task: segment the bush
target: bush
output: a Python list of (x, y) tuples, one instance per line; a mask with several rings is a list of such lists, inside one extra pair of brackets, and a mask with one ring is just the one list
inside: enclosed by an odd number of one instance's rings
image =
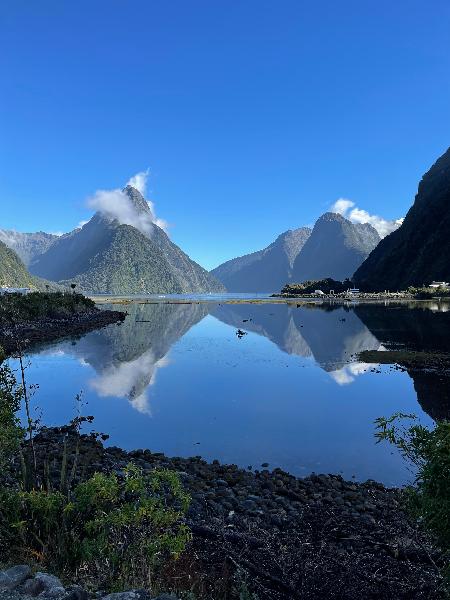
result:
[(312, 280), (299, 283), (289, 283), (285, 285), (281, 291), (281, 294), (295, 296), (312, 294), (319, 289), (328, 295), (331, 290), (336, 294), (344, 292), (353, 286), (352, 282), (347, 279), (342, 282), (334, 280), (330, 278), (319, 280)]
[[(118, 589), (128, 587), (142, 587), (150, 584), (151, 578), (166, 559), (180, 556), (190, 538), (190, 530), (183, 521), (191, 499), (183, 489), (178, 474), (169, 470), (155, 470), (146, 475), (135, 465), (129, 464), (123, 473), (97, 473), (75, 485), (73, 473), (67, 478), (68, 451), (66, 441), (61, 449), (61, 466), (60, 489), (54, 489), (45, 472), (49, 464), (43, 464), (44, 476), (38, 473), (33, 445), (36, 425), (31, 419), (24, 431), (17, 416), (22, 400), (27, 401), (27, 397), (8, 365), (4, 362), (0, 367), (0, 470), (0, 536), (0, 560), (35, 562), (59, 574), (81, 574), (88, 585), (89, 581), (105, 589)], [(12, 465), (17, 463), (18, 457), (22, 468), (22, 477), (13, 477)], [(78, 433), (80, 423), (92, 417), (77, 417), (72, 424)], [(75, 457), (74, 472), (77, 465)]]
[(21, 322), (27, 322), (49, 317), (55, 318), (67, 316), (72, 314), (94, 309), (95, 303), (90, 299), (80, 294), (65, 294), (61, 292), (47, 293), (34, 292), (26, 295), (14, 294), (7, 294), (0, 297), (0, 325)]
[[(411, 462), (417, 470), (415, 486), (407, 489), (408, 505), (414, 516), (420, 520), (438, 539), (448, 558), (450, 557), (450, 422), (446, 421), (437, 422), (433, 430), (416, 423), (406, 426), (405, 421), (416, 421), (416, 416), (397, 413), (389, 418), (380, 418), (376, 420), (378, 441), (386, 440), (397, 447), (405, 459)], [(450, 568), (447, 566), (447, 574), (450, 584)]]
[[(183, 520), (190, 498), (183, 490), (177, 474), (168, 470), (156, 470), (146, 477), (136, 466), (130, 464), (125, 470), (124, 479), (114, 474), (97, 473), (77, 486), (69, 495), (49, 490), (4, 490), (1, 495), (3, 541), (9, 545), (8, 554), (24, 559), (33, 557), (50, 569), (60, 573), (84, 572), (84, 578), (109, 589), (148, 585), (158, 566), (169, 557), (179, 557), (190, 538), (190, 532)], [(24, 548), (29, 556), (22, 556)]]
[(5, 475), (11, 470), (11, 458), (18, 452), (21, 443), (24, 437), (24, 431), (21, 427), (20, 420), (17, 415), (20, 408), (23, 397), (23, 390), (17, 383), (15, 376), (7, 364), (2, 363), (4, 357), (2, 348), (0, 346), (0, 450), (0, 477)]

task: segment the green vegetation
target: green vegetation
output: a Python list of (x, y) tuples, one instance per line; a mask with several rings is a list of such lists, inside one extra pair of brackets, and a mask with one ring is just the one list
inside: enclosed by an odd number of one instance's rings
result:
[(326, 279), (305, 281), (301, 283), (289, 283), (285, 285), (281, 291), (281, 294), (296, 296), (313, 294), (315, 290), (320, 290), (327, 294), (332, 290), (336, 294), (344, 292), (353, 286), (352, 282), (347, 279), (343, 281), (337, 281), (327, 277)]
[(444, 570), (448, 585), (450, 586), (450, 421), (437, 422), (434, 429), (429, 429), (419, 424), (405, 425), (405, 420), (416, 421), (416, 416), (397, 413), (389, 418), (382, 417), (376, 420), (378, 441), (387, 441), (396, 446), (404, 458), (411, 462), (417, 470), (415, 486), (407, 489), (408, 507), (416, 518), (436, 536), (446, 554), (446, 566)]
[(61, 282), (69, 285), (73, 281), (83, 290), (88, 290), (115, 294), (126, 293), (179, 293), (183, 291), (161, 250), (150, 240), (137, 230), (129, 225), (119, 225), (112, 233), (107, 243), (89, 262), (88, 268), (71, 279)]
[(15, 252), (9, 248), (2, 242), (0, 242), (0, 287), (36, 287), (36, 282), (32, 276), (28, 272), (25, 266)]
[(95, 309), (95, 303), (88, 298), (80, 294), (70, 293), (65, 294), (61, 292), (49, 293), (32, 292), (26, 295), (16, 294), (6, 294), (0, 298), (0, 326), (11, 322), (12, 321), (17, 323), (26, 322), (30, 322), (44, 318), (52, 318), (56, 319), (75, 314)]
[[(177, 474), (169, 470), (154, 470), (147, 476), (135, 465), (129, 464), (122, 474), (112, 473), (98, 473), (74, 484), (80, 453), (77, 445), (72, 469), (68, 472), (68, 450), (66, 442), (61, 453), (59, 485), (50, 476), (50, 464), (37, 465), (34, 444), (37, 424), (28, 418), (27, 428), (21, 427), (17, 414), (23, 400), (29, 415), (27, 391), (24, 383), (19, 384), (9, 366), (4, 362), (0, 367), (0, 471), (0, 541), (0, 560), (36, 563), (61, 575), (82, 574), (86, 583), (112, 590), (149, 586), (159, 567), (170, 558), (177, 558), (183, 551), (192, 534), (183, 521), (191, 499), (183, 489)], [(80, 425), (85, 419), (78, 417), (72, 424), (79, 436)], [(17, 476), (17, 463), (22, 464), (21, 475)]]
[(416, 287), (410, 286), (407, 291), (409, 293), (413, 295), (417, 299), (430, 299), (438, 297), (441, 298), (450, 298), (450, 289), (446, 287), (433, 288), (427, 287)]

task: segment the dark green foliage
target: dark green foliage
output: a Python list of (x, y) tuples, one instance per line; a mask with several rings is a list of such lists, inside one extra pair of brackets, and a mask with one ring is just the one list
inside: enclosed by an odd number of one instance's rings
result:
[(11, 458), (17, 452), (24, 437), (24, 431), (20, 425), (20, 421), (17, 415), (23, 398), (23, 389), (18, 385), (14, 374), (6, 363), (2, 363), (4, 358), (3, 351), (0, 346), (0, 476), (5, 474), (10, 471), (11, 465)]
[(450, 421), (437, 422), (434, 429), (429, 429), (419, 424), (415, 423), (409, 426), (404, 425), (405, 420), (416, 420), (416, 416), (397, 413), (389, 418), (380, 418), (376, 420), (378, 441), (386, 440), (397, 447), (403, 456), (417, 468), (416, 486), (408, 489), (408, 504), (414, 515), (435, 534), (447, 553), (448, 573), (450, 583), (450, 436)]
[(55, 319), (78, 313), (84, 312), (95, 309), (95, 303), (88, 298), (80, 294), (64, 293), (60, 292), (48, 293), (33, 292), (26, 295), (14, 294), (8, 294), (0, 297), (0, 325), (12, 322), (30, 322), (44, 318), (51, 318)]
[(418, 287), (410, 286), (407, 291), (411, 294), (417, 299), (422, 299), (445, 298), (450, 298), (450, 289), (446, 287), (433, 288), (427, 287)]
[(327, 294), (332, 291), (337, 294), (345, 291), (354, 286), (351, 281), (347, 279), (342, 282), (334, 280), (330, 278), (325, 278), (327, 279), (305, 281), (302, 283), (289, 283), (285, 285), (281, 291), (282, 294), (297, 296), (300, 295), (307, 295), (312, 293), (316, 290), (320, 290)]
[(81, 569), (87, 581), (92, 580), (109, 589), (149, 585), (151, 577), (164, 559), (180, 556), (190, 538), (190, 531), (182, 520), (191, 500), (183, 489), (176, 473), (168, 470), (156, 470), (146, 477), (131, 463), (125, 470), (125, 478), (120, 478), (115, 474), (97, 473), (67, 493), (50, 489), (5, 489), (0, 496), (0, 509), (4, 513), (0, 533), (8, 544), (7, 552), (19, 560), (24, 549), (46, 567), (60, 573), (73, 573)]
[(82, 290), (115, 294), (126, 293), (179, 293), (183, 292), (161, 251), (136, 229), (128, 225), (119, 225), (113, 233), (107, 246), (100, 252), (93, 256), (86, 271), (76, 275), (64, 283), (70, 284), (71, 281), (77, 283)]
[(0, 287), (35, 287), (36, 283), (33, 278), (28, 272), (25, 266), (15, 252), (9, 248), (2, 242), (0, 240)]
[(355, 273), (355, 282), (365, 291), (402, 290), (412, 286), (422, 286), (434, 280), (441, 281), (448, 281), (450, 274), (450, 148), (432, 167), (421, 180), (413, 206), (409, 210), (401, 227), (383, 239), (367, 259)]
[[(28, 430), (32, 438), (24, 442), (25, 432), (21, 427), (17, 414), (23, 397), (27, 402), (23, 386), (18, 385), (14, 376), (7, 364), (2, 363), (0, 370), (0, 561), (37, 562), (43, 567), (68, 576), (82, 573), (87, 584), (91, 581), (105, 589), (148, 586), (161, 565), (169, 558), (177, 558), (183, 551), (191, 536), (189, 528), (184, 524), (184, 516), (189, 506), (190, 498), (183, 488), (175, 471), (155, 469), (147, 475), (131, 463), (122, 474), (96, 473), (86, 480), (73, 484), (79, 453), (78, 440), (71, 474), (67, 473), (67, 443), (61, 449), (61, 470), (59, 490), (52, 483), (44, 463), (44, 477), (37, 471), (34, 455), (33, 437), (36, 423), (30, 422)], [(21, 476), (9, 468), (17, 457), (23, 465)], [(81, 422), (92, 418), (77, 417), (72, 425), (78, 433)]]

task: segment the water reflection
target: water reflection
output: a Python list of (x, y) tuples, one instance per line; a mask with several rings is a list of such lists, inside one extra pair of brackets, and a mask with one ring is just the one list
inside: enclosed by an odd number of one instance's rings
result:
[(207, 305), (191, 304), (174, 304), (144, 305), (132, 304), (127, 307), (128, 316), (123, 323), (105, 328), (89, 334), (74, 342), (64, 342), (59, 344), (57, 352), (76, 357), (81, 364), (92, 366), (97, 374), (88, 381), (90, 387), (101, 397), (115, 397), (127, 399), (136, 410), (142, 413), (151, 415), (149, 392), (156, 379), (158, 371), (170, 364), (169, 350), (189, 329), (203, 318), (208, 312)]
[[(299, 475), (315, 472), (343, 472), (346, 477), (373, 478), (392, 484), (408, 480), (401, 459), (392, 455), (389, 448), (374, 444), (374, 419), (397, 411), (416, 412), (425, 423), (430, 422), (417, 404), (417, 399), (431, 416), (442, 415), (445, 407), (442, 401), (450, 386), (434, 374), (396, 372), (385, 366), (376, 369), (357, 360), (359, 351), (403, 347), (441, 350), (447, 347), (450, 313), (397, 306), (352, 306), (264, 304), (224, 304), (214, 303), (126, 305), (129, 315), (123, 324), (111, 326), (74, 340), (58, 342), (32, 356), (29, 381), (40, 384), (39, 403), (49, 424), (61, 424), (73, 417), (72, 398), (82, 389), (89, 413), (95, 416), (96, 429), (111, 434), (111, 442), (126, 448), (146, 447), (172, 455), (197, 455), (243, 466), (269, 463)], [(235, 335), (238, 328), (250, 333), (240, 339)]]
[(303, 306), (277, 304), (279, 305), (219, 305), (212, 314), (227, 324), (263, 335), (277, 345), (282, 351), (304, 357), (312, 357), (321, 368), (325, 370), (338, 385), (346, 385), (353, 382), (355, 378), (375, 366), (355, 361), (355, 355), (364, 350), (378, 350), (383, 348), (382, 344), (368, 329), (354, 311), (342, 306), (319, 305), (311, 303)]
[[(363, 323), (378, 337), (388, 349), (397, 350), (405, 349), (429, 353), (448, 353), (450, 346), (450, 315), (448, 302), (431, 302), (415, 303), (389, 306), (367, 305), (357, 305), (354, 310)], [(413, 381), (418, 400), (423, 410), (435, 420), (450, 419), (450, 373), (444, 371), (437, 373), (432, 370), (413, 368), (408, 368), (407, 372)]]
[[(132, 304), (127, 306), (128, 316), (124, 323), (91, 333), (75, 342), (61, 342), (56, 352), (76, 357), (81, 364), (92, 366), (96, 373), (87, 383), (101, 397), (126, 398), (137, 411), (151, 416), (150, 392), (160, 370), (170, 364), (169, 349), (208, 314), (231, 327), (255, 333), (268, 339), (287, 354), (311, 359), (324, 370), (338, 386), (347, 386), (355, 382), (356, 378), (379, 366), (358, 361), (357, 356), (361, 351), (405, 348), (424, 351), (447, 351), (449, 346), (450, 314), (445, 303), (429, 302), (386, 306), (362, 304), (349, 306), (322, 304), (220, 304), (216, 303), (166, 304)], [(434, 419), (448, 418), (450, 414), (450, 379), (447, 373), (431, 373), (408, 368), (421, 407)]]

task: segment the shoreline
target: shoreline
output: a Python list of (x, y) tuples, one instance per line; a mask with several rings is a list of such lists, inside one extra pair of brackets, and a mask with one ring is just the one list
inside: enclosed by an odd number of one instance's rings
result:
[(94, 309), (61, 318), (48, 317), (31, 321), (23, 321), (7, 327), (0, 327), (0, 345), (7, 356), (17, 351), (17, 340), (20, 339), (20, 350), (24, 350), (36, 345), (62, 339), (76, 335), (82, 335), (115, 323), (122, 323), (126, 316), (125, 312), (109, 310)]
[(394, 304), (411, 302), (416, 303), (436, 302), (437, 301), (450, 302), (450, 300), (445, 298), (417, 299), (410, 297), (400, 297), (384, 296), (380, 298), (369, 297), (342, 298), (334, 296), (275, 296), (268, 298), (225, 298), (221, 299), (215, 298), (210, 299), (206, 298), (191, 299), (189, 298), (153, 298), (122, 296), (108, 296), (90, 295), (87, 297), (98, 305), (117, 305), (140, 304), (158, 305), (161, 304), (188, 304), (186, 305), (198, 304), (284, 304), (296, 306), (312, 304), (345, 305), (390, 303)]
[[(261, 600), (340, 598), (359, 600), (364, 597), (391, 598), (438, 598), (440, 577), (433, 563), (439, 564), (440, 554), (428, 535), (420, 531), (403, 509), (403, 491), (369, 480), (363, 483), (346, 481), (338, 475), (312, 474), (304, 478), (297, 478), (279, 469), (269, 470), (262, 465), (261, 470), (247, 470), (215, 461), (208, 463), (199, 456), (189, 458), (171, 457), (145, 450), (125, 451), (117, 447), (104, 447), (100, 441), (88, 435), (79, 436), (72, 426), (45, 429), (34, 439), (39, 462), (56, 466), (65, 442), (68, 447), (68, 470), (74, 459), (76, 443), (80, 440), (80, 469), (87, 477), (96, 472), (113, 473), (122, 478), (126, 465), (133, 461), (145, 474), (156, 468), (175, 470), (192, 499), (186, 520), (194, 538), (177, 564), (173, 582), (169, 577), (165, 585), (178, 594), (177, 581), (202, 581), (202, 589), (209, 592), (199, 598), (213, 598), (224, 577), (224, 564), (233, 571), (245, 573), (253, 590)], [(59, 470), (55, 468), (55, 485), (58, 484)]]

